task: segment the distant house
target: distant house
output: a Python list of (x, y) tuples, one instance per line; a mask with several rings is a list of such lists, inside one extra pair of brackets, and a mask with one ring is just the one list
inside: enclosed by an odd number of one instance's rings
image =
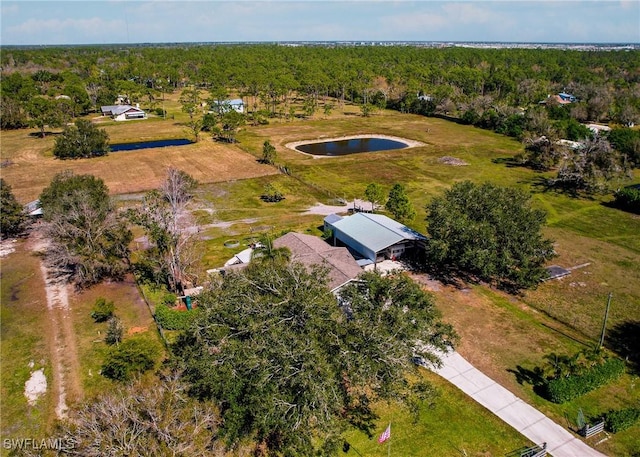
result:
[(287, 247), (291, 252), (291, 261), (299, 262), (310, 267), (316, 265), (322, 266), (328, 268), (329, 287), (333, 293), (359, 276), (363, 271), (354, 258), (345, 247), (333, 247), (318, 237), (294, 232), (290, 232), (272, 242), (275, 248)]
[(573, 95), (563, 92), (558, 94), (553, 95), (549, 95), (546, 100), (542, 100), (539, 104), (547, 104), (549, 100), (554, 100), (557, 104), (564, 105), (573, 103), (577, 101), (577, 98)]
[(138, 107), (137, 103), (135, 107), (130, 105), (113, 105), (101, 106), (101, 111), (103, 116), (111, 116), (114, 120), (119, 121), (142, 119), (147, 119), (147, 113)]
[(216, 114), (229, 112), (231, 109), (239, 113), (244, 113), (244, 104), (242, 99), (231, 99), (220, 102), (214, 101), (212, 105), (210, 112)]
[[(325, 229), (332, 230), (334, 243), (343, 245), (353, 252), (372, 263), (388, 259), (394, 260), (401, 257), (408, 251), (420, 246), (424, 246), (426, 240), (425, 236), (386, 216), (378, 214), (362, 213), (357, 213), (351, 216), (341, 217), (334, 214), (325, 217)], [(361, 261), (357, 263), (364, 265)]]

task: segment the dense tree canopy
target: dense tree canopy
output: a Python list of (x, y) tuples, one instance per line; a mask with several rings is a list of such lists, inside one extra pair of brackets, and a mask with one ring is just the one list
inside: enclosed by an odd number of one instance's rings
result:
[(62, 159), (88, 158), (106, 155), (109, 150), (108, 139), (108, 135), (104, 129), (99, 129), (89, 121), (85, 120), (76, 120), (74, 124), (65, 128), (62, 134), (56, 138), (53, 152), (55, 157)]
[(105, 278), (119, 278), (128, 270), (128, 245), (132, 238), (125, 222), (119, 218), (109, 196), (107, 187), (102, 180), (91, 175), (75, 175), (70, 172), (64, 172), (55, 176), (48, 187), (43, 190), (40, 200), (46, 225), (46, 231), (51, 240), (51, 245), (47, 252), (47, 258), (60, 274), (65, 276), (79, 287), (87, 286), (98, 282)]
[(480, 280), (497, 283), (504, 288), (515, 289), (533, 287), (547, 275), (543, 264), (554, 255), (552, 241), (543, 237), (540, 231), (545, 223), (545, 212), (532, 208), (530, 195), (515, 188), (502, 187), (489, 183), (479, 185), (466, 181), (457, 184), (427, 205), (427, 228), (429, 239), (427, 250), (428, 261), (438, 270), (464, 274)]
[(230, 446), (244, 439), (252, 439), (258, 448), (267, 449), (281, 455), (312, 456), (319, 447), (325, 454), (334, 454), (341, 443), (340, 434), (349, 423), (368, 429), (374, 416), (370, 409), (371, 402), (380, 398), (416, 399), (406, 378), (407, 370), (415, 370), (414, 357), (435, 360), (432, 350), (449, 348), (455, 339), (452, 328), (441, 323), (431, 298), (405, 275), (383, 278), (373, 273), (365, 274), (362, 279), (342, 292), (342, 310), (326, 286), (326, 276), (321, 269), (308, 270), (301, 264), (278, 261), (252, 264), (241, 273), (228, 274), (207, 293), (199, 297), (200, 312), (191, 327), (179, 340), (174, 347), (192, 394), (204, 399), (214, 399), (219, 406), (222, 420), (219, 430)]
[(23, 230), (26, 219), (23, 208), (16, 199), (12, 191), (11, 186), (4, 181), (4, 179), (0, 178), (0, 239), (17, 235)]

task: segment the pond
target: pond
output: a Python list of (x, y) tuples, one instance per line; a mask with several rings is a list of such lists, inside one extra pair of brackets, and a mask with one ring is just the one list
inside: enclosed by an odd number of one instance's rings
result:
[(317, 156), (339, 156), (365, 152), (372, 152), (407, 148), (408, 144), (403, 142), (385, 138), (371, 137), (357, 138), (337, 140), (322, 142), (303, 144), (295, 147), (298, 151)]
[(190, 144), (192, 144), (192, 141), (185, 139), (168, 139), (166, 140), (160, 140), (140, 142), (130, 143), (126, 143), (114, 144), (110, 145), (110, 152), (116, 152), (137, 150), (141, 149), (156, 148), (160, 148), (170, 146), (180, 146)]

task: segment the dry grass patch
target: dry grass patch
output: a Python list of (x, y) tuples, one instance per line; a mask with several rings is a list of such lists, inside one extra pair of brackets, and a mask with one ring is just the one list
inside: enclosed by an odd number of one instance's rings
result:
[[(104, 180), (112, 194), (140, 192), (155, 188), (166, 178), (166, 169), (171, 166), (184, 170), (203, 183), (216, 182), (275, 174), (277, 171), (272, 167), (258, 163), (254, 157), (245, 153), (236, 146), (217, 143), (208, 138), (203, 139), (198, 143), (191, 145), (112, 153), (105, 157), (63, 161), (46, 156), (46, 150), (53, 145), (53, 138), (38, 139), (28, 138), (25, 142), (26, 148), (7, 151), (6, 157), (11, 159), (13, 164), (3, 169), (3, 178), (11, 185), (18, 200), (25, 203), (36, 198), (49, 183), (55, 174), (68, 169), (77, 174), (91, 174)], [(24, 131), (11, 132), (7, 135), (24, 135)], [(3, 144), (6, 137), (3, 133)], [(3, 149), (3, 160), (6, 153)]]

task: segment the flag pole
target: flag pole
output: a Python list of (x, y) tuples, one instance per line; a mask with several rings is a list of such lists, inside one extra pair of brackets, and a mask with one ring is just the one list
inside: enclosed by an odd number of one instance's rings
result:
[[(391, 438), (391, 434), (389, 434), (388, 445), (388, 457), (390, 457), (390, 446), (391, 442), (390, 440)], [(391, 429), (391, 422), (389, 425), (389, 432)]]

